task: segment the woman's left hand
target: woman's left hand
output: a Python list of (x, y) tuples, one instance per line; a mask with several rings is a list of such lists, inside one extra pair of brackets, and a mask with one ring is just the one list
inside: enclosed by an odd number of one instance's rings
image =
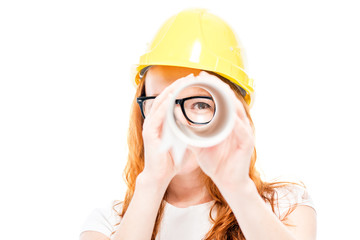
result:
[[(234, 127), (228, 137), (220, 143), (214, 146), (205, 148), (191, 147), (189, 148), (195, 153), (199, 165), (203, 172), (209, 176), (219, 188), (229, 185), (229, 184), (236, 185), (243, 183), (248, 183), (250, 179), (249, 174), (249, 169), (252, 155), (254, 150), (255, 138), (251, 125), (241, 101), (237, 98), (235, 94), (227, 84), (223, 83), (227, 93), (232, 99), (236, 108), (235, 121)], [(221, 81), (220, 79), (203, 71), (196, 78), (211, 78)]]

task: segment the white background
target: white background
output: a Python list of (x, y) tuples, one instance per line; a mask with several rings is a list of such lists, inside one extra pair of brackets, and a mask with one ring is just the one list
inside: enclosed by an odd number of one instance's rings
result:
[(258, 160), (266, 179), (282, 176), (290, 180), (302, 180), (307, 186), (316, 204), (318, 215), (318, 239), (354, 239), (358, 237), (359, 191), (359, 105), (359, 26), (360, 18), (356, 1), (133, 1), (81, 1), (77, 0), (49, 1), (5, 1), (0, 2), (0, 180), (1, 187), (0, 222), (0, 239), (78, 239), (80, 225), (94, 208), (108, 206), (113, 199), (123, 199), (126, 188), (121, 174), (126, 161), (126, 137), (129, 109), (134, 92), (130, 77), (132, 64), (136, 63), (159, 27), (168, 17), (187, 7), (204, 7), (226, 20), (236, 31), (246, 51), (248, 73), (255, 79), (257, 95), (252, 114), (256, 129)]

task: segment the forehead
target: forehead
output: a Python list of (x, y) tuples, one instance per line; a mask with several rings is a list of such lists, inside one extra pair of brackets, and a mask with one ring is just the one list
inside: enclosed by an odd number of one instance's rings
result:
[(168, 86), (172, 83), (178, 79), (186, 76), (192, 73), (196, 76), (202, 71), (198, 69), (187, 68), (181, 67), (165, 66), (161, 66), (152, 66), (146, 74), (145, 81), (145, 92), (147, 96), (158, 95)]

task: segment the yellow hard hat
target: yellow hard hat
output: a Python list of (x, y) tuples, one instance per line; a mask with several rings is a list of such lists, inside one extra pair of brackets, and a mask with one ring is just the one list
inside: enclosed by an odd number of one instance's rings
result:
[(140, 57), (139, 64), (135, 65), (135, 84), (138, 85), (140, 81), (142, 72), (148, 67), (152, 65), (163, 65), (193, 68), (214, 72), (226, 78), (232, 82), (238, 85), (246, 91), (245, 100), (250, 107), (254, 100), (254, 91), (253, 80), (249, 78), (245, 71), (240, 47), (236, 35), (229, 25), (220, 18), (210, 13), (205, 9), (187, 9), (173, 16), (164, 23), (155, 36), (148, 48), (145, 54)]

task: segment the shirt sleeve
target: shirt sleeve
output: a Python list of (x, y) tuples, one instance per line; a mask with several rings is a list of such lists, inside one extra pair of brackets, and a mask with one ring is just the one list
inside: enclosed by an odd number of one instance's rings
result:
[(296, 185), (292, 185), (288, 186), (277, 189), (277, 197), (278, 209), (277, 214), (280, 218), (287, 214), (288, 211), (293, 208), (297, 206), (303, 205), (308, 206), (312, 208), (316, 211), (314, 202), (307, 190), (303, 187)]
[[(84, 232), (85, 231), (94, 231), (102, 233), (110, 238), (111, 232), (115, 231), (116, 227), (115, 225), (120, 222), (122, 218), (113, 210), (113, 206), (114, 202), (113, 202), (108, 206), (104, 208), (95, 208), (87, 217), (83, 223), (80, 229), (80, 233)], [(121, 207), (118, 206), (121, 204), (117, 205), (116, 205), (115, 209), (120, 213)]]

